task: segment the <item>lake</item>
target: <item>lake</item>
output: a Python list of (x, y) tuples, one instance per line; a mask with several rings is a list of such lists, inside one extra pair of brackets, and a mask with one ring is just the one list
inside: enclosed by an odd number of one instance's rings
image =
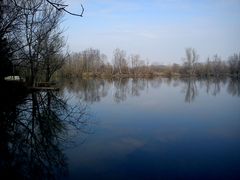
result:
[[(87, 79), (66, 80), (61, 83), (61, 89), (59, 93), (47, 92), (41, 92), (33, 93), (24, 98), (24, 101), (11, 108), (5, 109), (1, 114), (5, 121), (14, 120), (14, 127), (9, 125), (2, 125), (6, 130), (7, 126), (9, 131), (2, 133), (1, 154), (8, 157), (1, 158), (2, 174), (6, 175), (10, 172), (14, 172), (26, 178), (37, 177), (64, 179), (229, 179), (240, 179), (240, 81), (228, 78), (222, 79), (177, 79), (155, 78), (153, 79), (116, 79), (112, 80), (94, 79)], [(11, 161), (10, 168), (5, 166)]]

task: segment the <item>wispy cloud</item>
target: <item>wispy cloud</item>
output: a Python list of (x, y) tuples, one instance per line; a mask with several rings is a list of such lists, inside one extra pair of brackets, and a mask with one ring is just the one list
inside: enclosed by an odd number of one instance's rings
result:
[(158, 35), (150, 32), (141, 32), (137, 34), (138, 36), (149, 39), (155, 39), (159, 38)]
[(191, 46), (197, 49), (202, 56), (201, 57), (211, 55), (211, 52), (218, 53), (224, 57), (228, 56), (240, 47), (238, 35), (240, 31), (240, 0), (204, 0), (200, 1), (190, 0), (123, 0), (66, 0), (66, 3), (71, 4), (70, 8), (78, 10), (78, 4), (83, 4), (85, 8), (85, 13), (83, 18), (68, 17), (66, 24), (70, 27), (67, 33), (69, 34), (69, 45), (74, 44), (76, 52), (78, 47), (84, 48), (93, 47), (107, 49), (112, 53), (113, 46), (120, 47), (128, 51), (140, 52), (140, 55), (147, 57), (151, 60), (155, 61), (159, 59), (177, 59), (181, 57), (185, 48)]

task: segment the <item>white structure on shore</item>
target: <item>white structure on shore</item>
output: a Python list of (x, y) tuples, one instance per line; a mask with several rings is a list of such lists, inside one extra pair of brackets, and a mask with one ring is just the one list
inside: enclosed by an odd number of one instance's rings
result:
[(23, 81), (24, 83), (24, 79), (19, 76), (8, 76), (3, 79), (6, 81)]

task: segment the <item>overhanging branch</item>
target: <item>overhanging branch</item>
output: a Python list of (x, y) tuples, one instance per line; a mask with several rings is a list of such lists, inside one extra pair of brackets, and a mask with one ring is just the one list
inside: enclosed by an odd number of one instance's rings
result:
[(66, 4), (56, 3), (49, 0), (45, 0), (50, 4), (55, 8), (60, 11), (63, 11), (69, 14), (74, 16), (78, 16), (83, 17), (84, 9), (83, 5), (81, 3), (81, 13), (79, 14), (70, 12), (65, 8), (69, 6)]

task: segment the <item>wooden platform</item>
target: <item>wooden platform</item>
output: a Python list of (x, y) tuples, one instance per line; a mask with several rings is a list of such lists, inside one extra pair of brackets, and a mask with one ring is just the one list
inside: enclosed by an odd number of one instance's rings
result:
[(57, 91), (60, 89), (57, 87), (29, 87), (30, 90), (44, 90), (42, 91), (47, 90)]
[(38, 87), (49, 87), (54, 86), (57, 84), (54, 82), (36, 82), (35, 86), (36, 85)]

